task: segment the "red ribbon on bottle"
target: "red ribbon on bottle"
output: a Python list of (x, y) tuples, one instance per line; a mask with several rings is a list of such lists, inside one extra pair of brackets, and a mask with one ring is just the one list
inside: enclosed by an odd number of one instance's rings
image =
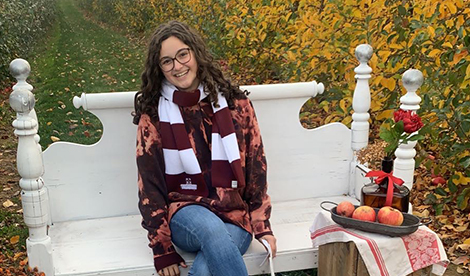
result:
[(380, 184), (381, 182), (387, 178), (388, 178), (388, 183), (386, 199), (385, 206), (391, 206), (393, 198), (393, 191), (394, 189), (393, 184), (396, 184), (400, 186), (405, 182), (403, 180), (397, 177), (393, 176), (393, 172), (387, 173), (383, 171), (370, 171), (364, 176), (369, 177), (376, 177), (375, 182), (376, 184)]

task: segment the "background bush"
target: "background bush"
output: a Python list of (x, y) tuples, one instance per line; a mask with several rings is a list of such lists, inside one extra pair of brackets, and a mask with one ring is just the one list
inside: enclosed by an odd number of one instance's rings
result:
[(52, 25), (55, 19), (55, 0), (9, 0), (7, 1), (0, 1), (0, 85), (6, 81), (9, 77), (9, 63), (16, 57), (26, 58), (36, 44), (37, 40), (43, 36)]
[(433, 205), (437, 215), (454, 203), (462, 210), (469, 208), (470, 186), (470, 58), (468, 51), (470, 44), (470, 2), (461, 0), (438, 1), (418, 0), (238, 0), (155, 0), (145, 1), (115, 0), (111, 1), (81, 0), (84, 5), (103, 19), (109, 13), (108, 22), (117, 21), (129, 31), (147, 36), (159, 24), (171, 19), (184, 21), (198, 29), (206, 38), (216, 57), (227, 62), (231, 71), (243, 77), (242, 84), (253, 82), (302, 81), (317, 80), (327, 85), (327, 93), (317, 100), (309, 103), (302, 115), (305, 121), (317, 117), (320, 109), (327, 113), (322, 122), (341, 121), (348, 125), (351, 121), (352, 92), (355, 84), (353, 68), (357, 65), (354, 55), (354, 48), (363, 42), (373, 46), (374, 54), (370, 62), (373, 72), (371, 83), (372, 100), (371, 105), (372, 125), (377, 125), (390, 116), (399, 103), (399, 98), (405, 91), (400, 84), (401, 76), (408, 68), (420, 69), (425, 77), (425, 82), (419, 92), (423, 100), (419, 113), (430, 127), (426, 140), (421, 145), (421, 152), (425, 155), (431, 153), (436, 159), (425, 159), (424, 165), (435, 175), (442, 175), (448, 180), (446, 184), (433, 188), (426, 196), (426, 204)]

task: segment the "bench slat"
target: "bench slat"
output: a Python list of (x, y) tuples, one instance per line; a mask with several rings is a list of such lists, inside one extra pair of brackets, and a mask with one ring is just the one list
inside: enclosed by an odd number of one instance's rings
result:
[[(140, 215), (56, 223), (50, 227), (49, 234), (52, 239), (52, 253), (54, 261), (56, 276), (75, 275), (94, 275), (110, 273), (114, 275), (141, 275), (150, 276), (154, 271), (151, 251), (148, 247), (148, 241), (145, 230), (140, 226)], [(272, 226), (278, 241), (278, 256), (274, 261), (274, 267), (277, 272), (317, 267), (317, 249), (312, 248), (309, 230), (315, 214), (321, 210), (319, 206), (320, 202), (327, 199), (339, 202), (343, 200), (349, 200), (357, 204), (355, 199), (348, 197), (336, 197), (332, 198), (315, 198), (285, 202), (274, 203), (273, 208)], [(259, 267), (265, 256), (265, 251), (260, 243), (254, 241), (244, 256), (250, 275), (265, 273), (269, 270), (267, 263)], [(189, 265), (195, 257), (192, 253), (181, 253)], [(188, 272), (184, 270), (183, 276)]]

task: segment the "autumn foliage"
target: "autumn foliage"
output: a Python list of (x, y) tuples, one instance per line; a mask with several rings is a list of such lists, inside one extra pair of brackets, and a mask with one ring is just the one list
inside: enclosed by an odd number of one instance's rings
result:
[[(353, 68), (358, 65), (354, 55), (354, 48), (361, 43), (369, 43), (375, 50), (369, 65), (373, 68), (373, 75), (370, 82), (372, 95), (371, 109), (373, 125), (380, 125), (381, 121), (391, 117), (398, 104), (399, 97), (405, 92), (400, 83), (401, 76), (406, 69), (413, 68), (421, 70), (425, 77), (425, 83), (418, 92), (423, 99), (419, 113), (426, 124), (426, 138), (421, 144), (418, 159), (437, 177), (444, 177), (448, 182), (433, 188), (434, 192), (426, 193), (426, 204), (432, 204), (439, 215), (450, 203), (456, 203), (461, 210), (467, 209), (470, 196), (470, 110), (470, 57), (467, 50), (470, 45), (469, 25), (470, 3), (462, 0), (443, 1), (433, 0), (396, 1), (388, 0), (224, 0), (152, 0), (148, 1), (114, 0), (107, 1), (91, 0), (81, 0), (81, 6), (97, 14), (96, 18), (115, 22), (116, 18), (131, 32), (148, 36), (158, 24), (173, 19), (185, 21), (199, 30), (206, 38), (210, 47), (218, 58), (225, 61), (235, 76), (243, 76), (241, 83), (316, 80), (327, 84), (327, 93), (323, 97), (309, 103), (301, 115), (304, 123), (316, 119), (322, 109), (322, 123), (340, 121), (348, 125), (351, 121), (351, 104), (355, 81)], [(431, 154), (432, 159), (422, 158)]]

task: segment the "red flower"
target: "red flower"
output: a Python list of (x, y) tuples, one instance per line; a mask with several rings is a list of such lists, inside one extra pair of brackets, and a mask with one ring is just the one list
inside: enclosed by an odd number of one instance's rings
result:
[(407, 111), (400, 109), (398, 109), (398, 110), (394, 112), (394, 121), (397, 122), (401, 121), (405, 118), (409, 118), (411, 115), (411, 111)]
[(423, 128), (423, 124), (420, 117), (417, 114), (413, 114), (409, 117), (411, 118), (405, 118), (403, 119), (404, 125), (404, 131), (408, 133), (412, 133), (419, 130), (422, 126)]
[(403, 121), (404, 127), (404, 131), (408, 133), (412, 133), (419, 130), (423, 125), (421, 119), (417, 114), (413, 114), (411, 110), (407, 110), (407, 111), (400, 109), (394, 112), (394, 121), (396, 122)]

